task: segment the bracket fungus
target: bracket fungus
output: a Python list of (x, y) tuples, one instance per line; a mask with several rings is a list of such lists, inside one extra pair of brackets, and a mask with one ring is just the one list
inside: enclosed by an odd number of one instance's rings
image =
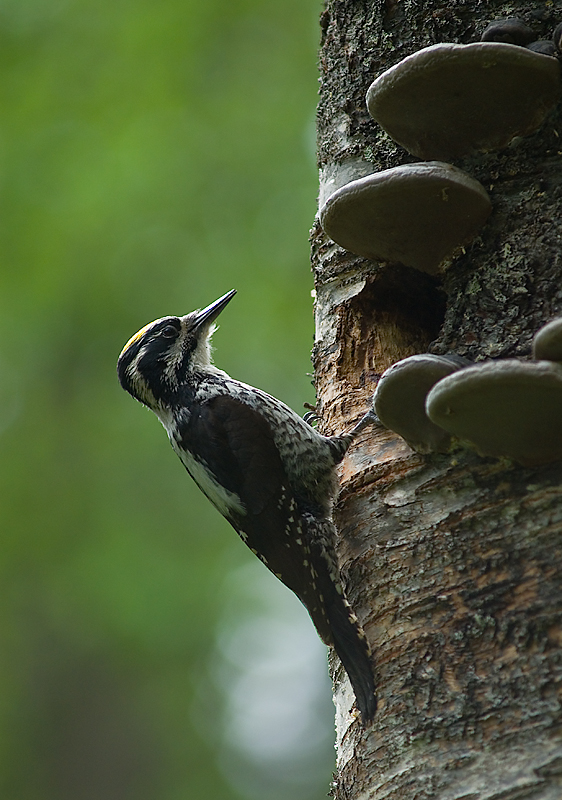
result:
[(491, 212), (491, 202), (483, 186), (461, 170), (448, 164), (437, 162), (424, 162), (403, 165), (379, 172), (351, 182), (340, 188), (327, 199), (320, 211), (320, 221), (323, 229), (337, 244), (351, 252), (367, 258), (401, 263), (435, 275), (443, 263), (452, 259), (461, 248), (472, 240)]
[(508, 359), (473, 366), (444, 378), (431, 389), (426, 399), (426, 412), (433, 422), (456, 437), (473, 443), (482, 455), (511, 457), (525, 466), (534, 466), (562, 458), (562, 365), (541, 361), (534, 363)]
[(556, 362), (562, 362), (562, 318), (557, 318), (552, 320), (538, 330), (533, 339), (533, 357), (537, 360), (542, 360)]
[(398, 434), (416, 451), (423, 454), (431, 452), (444, 452), (449, 448), (451, 438), (450, 434), (432, 422), (425, 413), (425, 402), (427, 394), (438, 381), (471, 363), (459, 356), (440, 356), (429, 354), (420, 354), (411, 356), (396, 363), (384, 372), (377, 385), (373, 400), (373, 405), (376, 415), (384, 426)]
[(514, 44), (521, 46), (526, 46), (535, 40), (535, 36), (534, 31), (519, 18), (513, 17), (495, 20), (488, 25), (481, 36), (481, 41), (501, 42)]
[(558, 60), (511, 43), (486, 41), (466, 45), (447, 43), (432, 45), (409, 56), (379, 76), (371, 85), (367, 93), (367, 106), (370, 114), (392, 138), (412, 154), (423, 159), (452, 160), (476, 151), (494, 151), (506, 147), (515, 136), (524, 136), (538, 129), (558, 100), (560, 92), (560, 67)]
[(530, 43), (527, 47), (530, 50), (534, 52), (553, 57), (557, 57), (557, 53), (554, 42), (551, 40), (538, 40)]

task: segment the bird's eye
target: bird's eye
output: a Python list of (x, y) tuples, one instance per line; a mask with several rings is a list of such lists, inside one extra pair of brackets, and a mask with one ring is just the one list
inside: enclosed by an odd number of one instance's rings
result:
[(174, 338), (178, 335), (178, 331), (176, 327), (170, 324), (164, 327), (161, 332), (161, 335), (166, 338)]

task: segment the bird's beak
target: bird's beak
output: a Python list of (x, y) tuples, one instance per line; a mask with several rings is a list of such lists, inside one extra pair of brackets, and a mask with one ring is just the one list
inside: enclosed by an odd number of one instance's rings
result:
[(209, 324), (213, 322), (224, 309), (236, 293), (236, 290), (233, 289), (221, 297), (205, 308), (197, 312), (193, 324), (193, 328), (197, 328), (204, 324)]

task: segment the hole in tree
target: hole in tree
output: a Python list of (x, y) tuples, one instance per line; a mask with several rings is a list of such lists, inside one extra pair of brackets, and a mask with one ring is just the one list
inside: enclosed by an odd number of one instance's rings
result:
[(438, 335), (444, 320), (446, 305), (446, 296), (441, 287), (440, 279), (401, 265), (392, 265), (368, 279), (364, 289), (350, 301), (345, 310), (342, 321), (346, 335), (340, 363), (342, 374), (355, 373), (357, 386), (366, 385), (377, 380), (384, 371), (396, 361), (416, 353), (427, 352), (430, 344)]

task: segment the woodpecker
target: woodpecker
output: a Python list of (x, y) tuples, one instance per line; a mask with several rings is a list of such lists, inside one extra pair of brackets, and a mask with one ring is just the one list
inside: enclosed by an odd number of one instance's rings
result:
[(348, 675), (364, 722), (371, 721), (377, 708), (370, 650), (365, 635), (345, 596), (335, 553), (335, 529), (332, 520), (332, 506), (337, 484), (336, 467), (359, 432), (374, 419), (371, 411), (348, 433), (324, 437), (286, 405), (263, 391), (235, 380), (212, 364), (210, 343), (216, 319), (236, 293), (234, 289), (205, 308), (180, 317), (168, 315), (145, 326), (128, 341), (119, 357), (117, 369), (120, 383), (125, 390), (157, 415), (167, 432), (171, 445), (197, 485), (258, 557), (305, 605), (321, 639), (336, 651)]

